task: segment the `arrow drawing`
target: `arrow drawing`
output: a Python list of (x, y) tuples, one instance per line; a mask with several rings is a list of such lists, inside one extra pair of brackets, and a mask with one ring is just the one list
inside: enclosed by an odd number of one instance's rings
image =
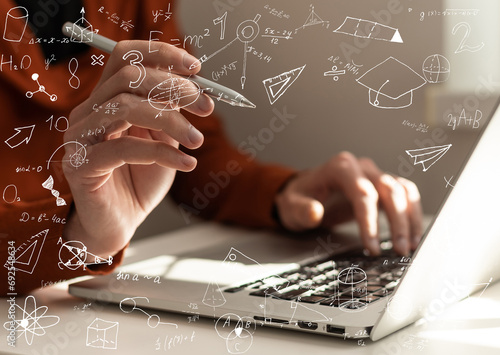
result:
[(447, 145), (430, 147), (426, 148), (410, 150), (406, 150), (406, 152), (410, 157), (414, 158), (414, 165), (422, 164), (424, 173), (426, 171), (444, 155), (451, 148), (452, 144)]
[[(28, 144), (32, 136), (35, 126), (36, 125), (30, 125), (32, 126), (28, 126), (15, 128), (16, 133), (4, 142), (11, 148), (12, 149), (13, 149), (24, 143)], [(21, 136), (17, 136), (22, 133), (23, 133)], [(17, 139), (13, 138), (17, 137)]]

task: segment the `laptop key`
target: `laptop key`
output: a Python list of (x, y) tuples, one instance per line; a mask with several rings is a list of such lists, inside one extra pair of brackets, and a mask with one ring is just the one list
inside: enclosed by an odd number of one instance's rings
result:
[(239, 286), (230, 288), (224, 290), (224, 292), (230, 293), (234, 293), (244, 290), (246, 288), (243, 284), (243, 286)]
[(265, 288), (263, 289), (262, 289), (249, 293), (249, 295), (254, 296), (266, 297), (267, 296), (271, 294), (269, 293), (272, 293), (269, 289)]
[(310, 295), (308, 296), (301, 296), (300, 299), (301, 300), (297, 299), (298, 301), (306, 303), (317, 303), (325, 299), (325, 297), (321, 296), (314, 295)]
[(306, 288), (297, 288), (299, 289), (292, 290), (282, 293), (276, 292), (272, 294), (272, 296), (279, 299), (288, 300), (292, 300), (296, 298), (300, 295), (302, 294), (310, 291), (310, 289)]

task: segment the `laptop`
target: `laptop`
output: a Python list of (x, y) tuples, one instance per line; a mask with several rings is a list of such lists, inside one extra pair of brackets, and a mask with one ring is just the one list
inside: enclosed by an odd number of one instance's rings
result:
[[(411, 256), (403, 257), (394, 254), (388, 241), (381, 242), (383, 252), (380, 258), (366, 256), (352, 238), (341, 234), (324, 238), (299, 240), (284, 236), (272, 236), (267, 233), (217, 226), (213, 224), (190, 228), (170, 243), (179, 247), (174, 256), (171, 249), (163, 249), (157, 240), (150, 242), (150, 256), (120, 269), (117, 273), (71, 284), (68, 290), (72, 295), (119, 304), (122, 311), (125, 306), (157, 309), (190, 315), (215, 318), (222, 327), (236, 321), (236, 335), (241, 336), (251, 328), (260, 325), (346, 338), (378, 340), (420, 319), (432, 320), (448, 306), (484, 289), (500, 277), (500, 227), (496, 205), (500, 199), (500, 138), (500, 107), (498, 101), (489, 118), (435, 217), (431, 221), (416, 251)], [(199, 233), (204, 233), (204, 245), (192, 245), (190, 238)]]

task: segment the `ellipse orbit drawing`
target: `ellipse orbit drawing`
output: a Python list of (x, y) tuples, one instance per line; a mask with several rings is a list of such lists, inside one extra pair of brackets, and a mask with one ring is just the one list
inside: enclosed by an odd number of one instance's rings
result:
[[(22, 313), (22, 318), (17, 317), (13, 322), (15, 323), (15, 330), (18, 338), (24, 335), (27, 344), (32, 345), (35, 336), (42, 336), (46, 334), (46, 328), (54, 326), (59, 323), (60, 319), (58, 316), (49, 315), (45, 315), (49, 308), (46, 306), (37, 307), (35, 298), (31, 294), (24, 300), (24, 308), (15, 303), (15, 307)], [(7, 330), (11, 330), (11, 321), (4, 322), (4, 328)]]
[[(172, 76), (171, 77), (163, 81), (151, 89), (148, 95), (147, 101), (153, 108), (159, 111), (156, 117), (161, 116), (164, 111), (171, 111), (180, 109), (190, 105), (198, 99), (202, 91), (198, 84), (194, 82), (190, 82), (196, 86), (196, 90), (189, 86), (190, 80)], [(185, 101), (181, 104), (181, 100)]]

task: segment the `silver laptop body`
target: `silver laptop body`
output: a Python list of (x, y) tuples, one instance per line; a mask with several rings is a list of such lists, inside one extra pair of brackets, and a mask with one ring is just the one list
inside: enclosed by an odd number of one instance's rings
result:
[[(292, 240), (284, 236), (271, 236), (267, 233), (219, 227), (212, 224), (191, 228), (176, 243), (189, 243), (190, 233), (205, 233), (204, 239), (215, 239), (212, 245), (182, 251), (173, 256), (154, 245), (148, 259), (125, 267), (118, 273), (69, 285), (70, 293), (77, 296), (125, 305), (134, 305), (181, 313), (239, 321), (243, 324), (256, 324), (347, 338), (369, 338), (377, 340), (423, 318), (431, 320), (447, 306), (467, 297), (475, 291), (482, 290), (500, 277), (500, 227), (497, 204), (500, 199), (500, 111), (498, 103), (455, 183), (432, 222), (412, 258), (388, 259), (380, 261), (382, 268), (394, 263), (402, 275), (390, 285), (391, 293), (372, 302), (366, 292), (370, 272), (354, 262), (337, 269), (330, 285), (336, 281), (337, 287), (352, 287), (352, 295), (330, 304), (303, 302), (306, 296), (284, 299), (280, 296), (300, 286), (290, 284), (287, 279), (302, 263), (289, 262), (307, 258), (306, 264), (312, 260), (324, 258), (323, 252), (331, 248), (344, 253), (349, 247), (322, 248), (318, 253), (318, 243), (326, 243), (318, 238), (307, 241)], [(224, 238), (218, 243), (218, 236), (225, 233), (235, 234), (230, 246)], [(324, 261), (321, 266), (331, 276), (331, 264)], [(250, 295), (259, 291), (261, 295)]]

